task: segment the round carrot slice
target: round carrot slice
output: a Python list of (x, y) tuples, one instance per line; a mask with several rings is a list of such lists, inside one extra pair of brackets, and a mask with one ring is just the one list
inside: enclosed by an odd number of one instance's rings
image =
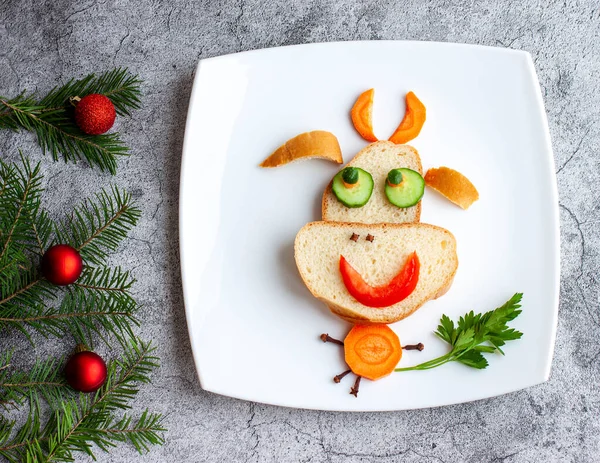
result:
[(372, 111), (374, 95), (374, 89), (369, 89), (361, 94), (356, 101), (351, 111), (351, 117), (354, 127), (361, 136), (361, 137), (370, 142), (374, 142), (379, 141), (373, 132), (372, 121)]
[(354, 374), (372, 380), (376, 380), (389, 375), (398, 364), (402, 356), (402, 350), (398, 336), (386, 325), (355, 325), (344, 340), (345, 361)]
[(406, 109), (405, 116), (396, 130), (388, 140), (394, 143), (399, 144), (406, 143), (418, 136), (426, 120), (426, 109), (422, 102), (418, 98), (411, 90), (406, 96)]

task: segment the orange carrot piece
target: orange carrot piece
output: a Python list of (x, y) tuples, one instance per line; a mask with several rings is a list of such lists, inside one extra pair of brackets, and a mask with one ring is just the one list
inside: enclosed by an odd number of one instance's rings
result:
[(396, 130), (388, 140), (397, 144), (403, 144), (417, 137), (419, 134), (426, 120), (426, 109), (422, 102), (418, 98), (411, 90), (406, 96), (406, 110), (404, 118)]
[(386, 325), (354, 325), (344, 341), (345, 361), (354, 374), (372, 380), (376, 380), (389, 375), (398, 364), (402, 356), (402, 350), (398, 336)]
[(370, 142), (374, 142), (379, 141), (373, 132), (372, 121), (372, 111), (374, 95), (374, 89), (370, 89), (362, 93), (357, 99), (351, 111), (351, 116), (354, 127), (361, 136), (361, 137)]

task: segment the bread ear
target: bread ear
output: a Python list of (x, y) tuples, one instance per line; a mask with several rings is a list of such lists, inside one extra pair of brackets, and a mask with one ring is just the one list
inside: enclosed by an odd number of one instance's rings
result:
[(343, 161), (341, 150), (338, 140), (332, 133), (325, 131), (313, 131), (300, 134), (288, 140), (261, 163), (259, 167), (268, 168), (278, 167), (302, 159), (319, 158), (329, 160), (336, 163), (341, 164)]

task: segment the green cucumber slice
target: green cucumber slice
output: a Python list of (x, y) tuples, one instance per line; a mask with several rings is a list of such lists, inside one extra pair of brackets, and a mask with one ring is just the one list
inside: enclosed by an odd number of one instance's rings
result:
[(358, 173), (358, 181), (351, 187), (347, 187), (343, 179), (343, 173), (345, 169), (337, 173), (333, 178), (332, 187), (333, 192), (339, 201), (347, 207), (352, 208), (358, 208), (364, 206), (369, 200), (373, 191), (374, 183), (371, 174), (360, 168), (354, 168)]
[[(398, 178), (398, 173), (401, 174), (402, 181), (397, 185), (391, 185), (386, 178), (385, 191), (386, 195), (390, 203), (400, 208), (407, 208), (413, 206), (419, 202), (424, 194), (425, 182), (422, 176), (416, 171), (406, 168), (399, 168), (390, 172), (392, 178)], [(387, 178), (390, 178), (389, 173)]]

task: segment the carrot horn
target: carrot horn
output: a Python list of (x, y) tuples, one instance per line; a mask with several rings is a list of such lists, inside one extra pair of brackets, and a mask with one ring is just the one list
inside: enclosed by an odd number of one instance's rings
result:
[(426, 109), (422, 102), (418, 98), (411, 90), (406, 96), (406, 109), (405, 116), (396, 130), (388, 140), (394, 143), (399, 144), (406, 143), (418, 136), (426, 120)]
[(370, 142), (375, 142), (379, 139), (374, 135), (372, 124), (372, 111), (374, 95), (374, 89), (369, 89), (361, 94), (357, 99), (351, 111), (351, 117), (354, 127), (361, 136), (361, 137)]

